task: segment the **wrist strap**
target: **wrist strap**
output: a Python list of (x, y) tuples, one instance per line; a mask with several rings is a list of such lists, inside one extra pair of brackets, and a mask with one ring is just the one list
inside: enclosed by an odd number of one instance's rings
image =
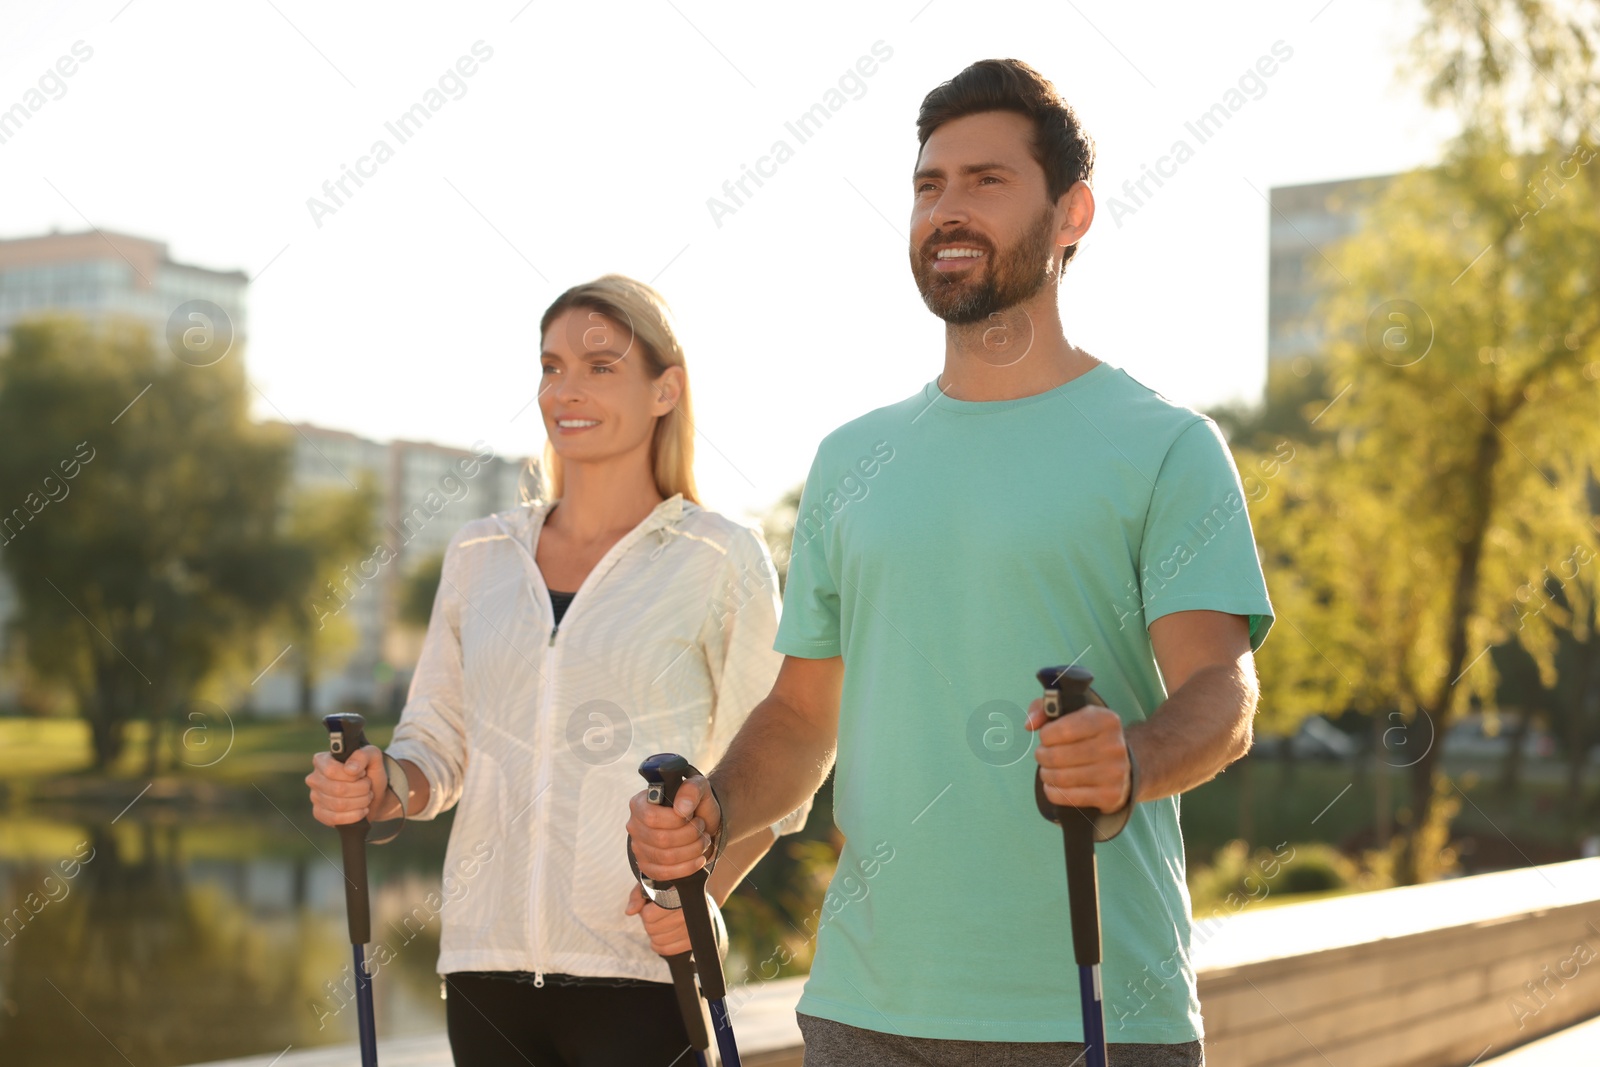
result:
[(399, 760), (384, 752), (383, 758), (387, 780), (387, 792), (394, 795), (399, 805), (400, 814), (397, 818), (371, 823), (366, 839), (366, 843), (380, 845), (392, 841), (404, 828), (410, 792), (409, 778)]
[(726, 809), (708, 775), (706, 779), (708, 789), (718, 808), (719, 818), (719, 824), (717, 832), (714, 836), (712, 854), (707, 863), (706, 869), (708, 876), (714, 870), (722, 855), (729, 837), (729, 827)]

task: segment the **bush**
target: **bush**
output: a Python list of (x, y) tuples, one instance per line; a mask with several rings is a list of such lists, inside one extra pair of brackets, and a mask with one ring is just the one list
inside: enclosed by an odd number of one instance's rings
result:
[(1355, 888), (1375, 888), (1382, 881), (1331, 846), (1323, 843), (1280, 844), (1274, 848), (1260, 847), (1252, 852), (1246, 842), (1235, 839), (1216, 851), (1211, 864), (1192, 867), (1188, 880), (1193, 912), (1198, 915), (1239, 910), (1252, 903), (1258, 903), (1275, 894), (1297, 894)]

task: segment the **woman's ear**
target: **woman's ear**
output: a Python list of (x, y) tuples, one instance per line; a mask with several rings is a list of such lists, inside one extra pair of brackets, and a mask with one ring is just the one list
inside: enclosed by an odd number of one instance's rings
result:
[(651, 384), (654, 400), (664, 408), (657, 414), (664, 414), (677, 404), (682, 395), (685, 378), (684, 368), (676, 366), (669, 366)]

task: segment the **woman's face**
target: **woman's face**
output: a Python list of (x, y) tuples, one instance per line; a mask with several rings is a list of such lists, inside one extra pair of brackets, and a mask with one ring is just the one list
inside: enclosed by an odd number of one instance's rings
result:
[(682, 368), (671, 367), (652, 381), (646, 355), (630, 329), (601, 313), (579, 307), (565, 312), (552, 321), (542, 341), (540, 407), (547, 433), (557, 455), (571, 463), (600, 462), (637, 452), (648, 462), (649, 446), (657, 418), (671, 411), (681, 392)]

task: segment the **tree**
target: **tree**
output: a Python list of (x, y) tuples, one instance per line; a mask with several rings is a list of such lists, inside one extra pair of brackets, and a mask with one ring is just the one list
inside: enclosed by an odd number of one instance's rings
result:
[(1412, 820), (1397, 874), (1406, 881), (1428, 877), (1433, 851), (1442, 844), (1440, 759), (1445, 732), (1472, 696), (1492, 700), (1495, 668), (1483, 651), (1516, 634), (1516, 594), (1545, 567), (1578, 551), (1600, 551), (1584, 487), (1600, 457), (1600, 281), (1591, 268), (1600, 258), (1600, 186), (1589, 173), (1531, 213), (1518, 195), (1526, 175), (1561, 165), (1566, 149), (1521, 156), (1490, 132), (1468, 129), (1442, 167), (1398, 178), (1365, 227), (1331, 256), (1330, 299), (1325, 306), (1330, 379), (1341, 391), (1322, 419), (1335, 439), (1312, 450), (1303, 471), (1317, 471), (1292, 529), (1299, 575), (1329, 609), (1309, 618), (1305, 636), (1338, 671), (1357, 707), (1398, 717), (1418, 754), (1404, 759), (1412, 778)]
[(419, 561), (403, 581), (398, 615), (401, 623), (424, 631), (430, 622), (432, 609), (442, 577), (443, 553), (435, 553)]
[(249, 671), (255, 636), (273, 614), (309, 597), (313, 568), (309, 554), (282, 534), (281, 505), (289, 473), (287, 449), (248, 420), (244, 380), (238, 360), (200, 368), (155, 351), (144, 328), (122, 323), (95, 330), (72, 318), (45, 318), (17, 324), (0, 366), (0, 498), (7, 505), (3, 562), (16, 590), (20, 609), (14, 622), (34, 671), (70, 686), (91, 729), (95, 767), (105, 768), (121, 755), (125, 723), (142, 713), (152, 720), (149, 767), (158, 767), (164, 726), (206, 678), (227, 667)]
[(342, 613), (335, 615), (317, 606), (327, 598), (320, 594), (331, 586), (337, 589), (349, 567), (372, 550), (379, 491), (370, 475), (364, 474), (358, 490), (318, 489), (296, 494), (288, 509), (287, 538), (302, 556), (314, 575), (308, 595), (285, 606), (287, 628), (298, 651), (298, 712), (303, 719), (313, 716), (315, 684), (321, 673), (341, 663), (356, 640), (354, 621)]
[(1592, 137), (1595, 120), (1600, 117), (1600, 83), (1594, 76), (1596, 49), (1600, 42), (1600, 7), (1591, 0), (1424, 0), (1424, 19), (1411, 45), (1412, 61), (1404, 68), (1423, 85), (1425, 99), (1432, 105), (1456, 109), (1466, 128), (1493, 131), (1518, 150), (1540, 151), (1554, 144), (1572, 144), (1584, 136)]
[(779, 582), (780, 595), (785, 587), (794, 531), (797, 523), (798, 511), (804, 484), (801, 483), (782, 496), (767, 512), (762, 518), (763, 535), (773, 559)]

